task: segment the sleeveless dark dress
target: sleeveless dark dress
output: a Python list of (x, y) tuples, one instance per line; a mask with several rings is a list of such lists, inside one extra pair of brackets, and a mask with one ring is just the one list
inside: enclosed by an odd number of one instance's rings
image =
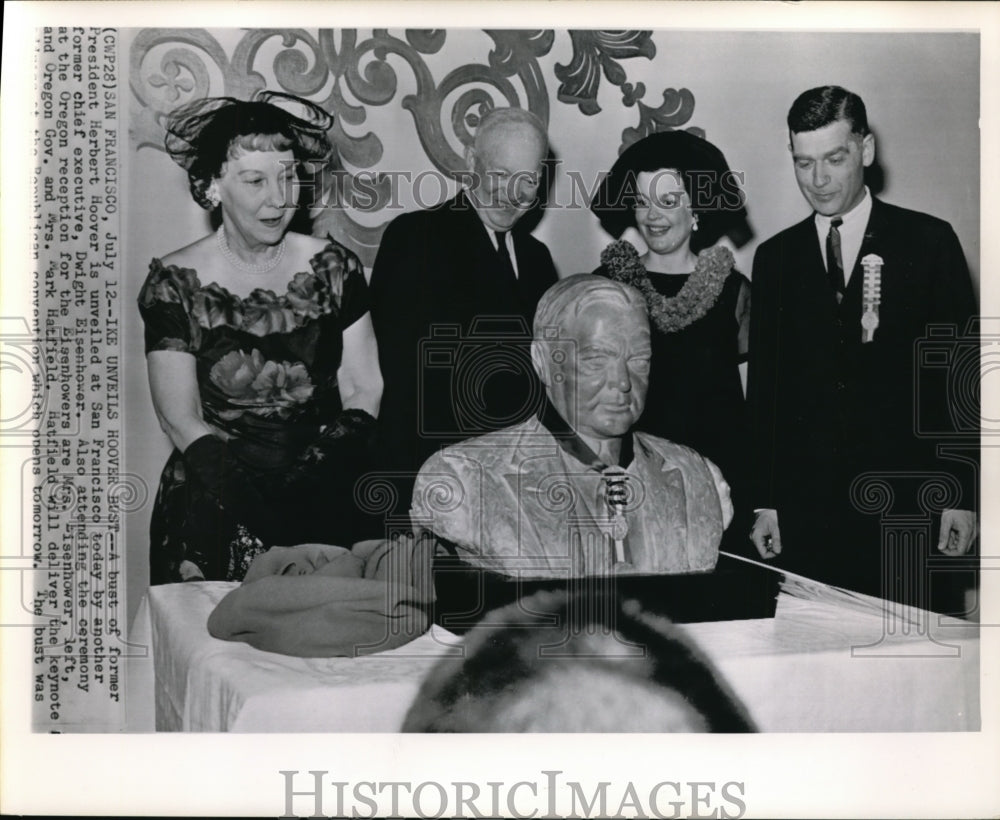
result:
[[(738, 367), (746, 358), (750, 307), (750, 284), (746, 277), (733, 269), (726, 280), (719, 297), (705, 315), (678, 331), (664, 334), (651, 320), (652, 356), (646, 407), (635, 429), (691, 447), (712, 461), (719, 467), (731, 488), (736, 515), (724, 538), (723, 549), (736, 549), (746, 554), (747, 534), (752, 523), (752, 510), (747, 509), (748, 425), (744, 395)], [(664, 297), (675, 297), (691, 274), (669, 274), (647, 273), (653, 288)], [(603, 266), (594, 271), (600, 275), (608, 276)]]
[[(311, 271), (296, 273), (282, 295), (258, 289), (244, 299), (213, 283), (202, 285), (196, 271), (153, 261), (138, 301), (145, 328), (145, 351), (181, 351), (195, 357), (203, 419), (226, 444), (259, 487), (274, 487), (272, 515), (278, 516), (286, 546), (311, 541), (348, 544), (353, 540), (350, 491), (353, 480), (340, 487), (317, 483), (311, 497), (279, 498), (282, 476), (325, 426), (335, 420), (342, 409), (337, 381), (342, 352), (342, 332), (369, 311), (367, 287), (358, 257), (333, 241), (310, 260)], [(241, 580), (254, 556), (276, 544), (264, 543), (241, 522), (227, 520), (224, 512), (199, 494), (197, 482), (189, 481), (181, 453), (174, 449), (162, 473), (151, 520), (150, 567), (152, 584), (178, 581), (181, 561), (194, 562), (207, 580)], [(344, 465), (345, 477), (358, 465)]]

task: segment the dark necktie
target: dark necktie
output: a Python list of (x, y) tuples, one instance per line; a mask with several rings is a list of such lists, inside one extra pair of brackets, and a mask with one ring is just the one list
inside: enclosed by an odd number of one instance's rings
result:
[(844, 275), (840, 233), (839, 228), (843, 221), (840, 217), (831, 220), (826, 242), (827, 271), (830, 285), (835, 292), (838, 303), (842, 301), (846, 287)]
[(515, 282), (517, 278), (512, 262), (506, 241), (507, 232), (494, 231), (497, 241), (497, 252), (501, 268), (509, 278), (509, 281)]

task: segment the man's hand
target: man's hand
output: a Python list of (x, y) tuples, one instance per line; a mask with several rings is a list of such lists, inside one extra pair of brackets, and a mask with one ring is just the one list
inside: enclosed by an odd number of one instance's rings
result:
[(963, 555), (969, 551), (977, 530), (976, 516), (974, 512), (965, 510), (946, 509), (942, 511), (940, 533), (937, 549), (947, 555)]
[(780, 554), (782, 550), (777, 510), (771, 509), (762, 509), (756, 512), (756, 519), (750, 534), (750, 538), (753, 542), (762, 558), (769, 560)]

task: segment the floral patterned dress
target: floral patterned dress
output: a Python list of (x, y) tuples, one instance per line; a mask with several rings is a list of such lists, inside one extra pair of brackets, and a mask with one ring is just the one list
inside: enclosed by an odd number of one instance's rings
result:
[[(369, 311), (367, 287), (358, 258), (344, 247), (332, 241), (310, 260), (311, 272), (297, 272), (282, 295), (259, 288), (243, 299), (214, 283), (203, 285), (194, 269), (167, 266), (154, 258), (138, 301), (145, 328), (145, 351), (178, 351), (194, 355), (203, 418), (239, 462), (242, 472), (263, 487), (273, 487), (271, 515), (277, 516), (285, 545), (307, 542), (350, 543), (350, 472), (358, 465), (344, 465), (345, 480), (342, 487), (317, 482), (305, 483), (313, 491), (303, 496), (301, 482), (291, 493), (283, 478), (305, 449), (341, 411), (337, 378), (342, 352), (342, 332)], [(150, 564), (152, 584), (180, 581), (180, 562), (194, 562), (207, 580), (241, 580), (252, 558), (271, 546), (241, 522), (233, 520), (203, 494), (187, 474), (181, 453), (174, 449), (162, 473), (151, 522)]]

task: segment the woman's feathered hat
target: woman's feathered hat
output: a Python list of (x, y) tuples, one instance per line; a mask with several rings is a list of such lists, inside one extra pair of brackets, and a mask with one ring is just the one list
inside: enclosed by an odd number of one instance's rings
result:
[(628, 227), (635, 227), (634, 213), (637, 194), (637, 178), (640, 173), (667, 169), (679, 172), (692, 204), (692, 211), (699, 216), (699, 232), (691, 238), (697, 239), (701, 247), (708, 247), (726, 234), (739, 246), (747, 241), (751, 234), (746, 218), (745, 197), (741, 187), (742, 176), (730, 170), (723, 154), (714, 144), (687, 131), (670, 130), (654, 133), (632, 144), (620, 155), (596, 192), (590, 206), (606, 232), (618, 239)]
[(333, 116), (313, 102), (282, 92), (263, 90), (257, 92), (247, 101), (229, 97), (211, 97), (199, 99), (180, 107), (172, 112), (166, 126), (165, 148), (169, 156), (188, 173), (192, 194), (202, 207), (210, 208), (205, 192), (212, 178), (216, 176), (227, 159), (231, 145), (239, 138), (256, 135), (279, 136), (301, 163), (326, 163), (332, 158), (334, 150), (329, 133), (334, 121)]

